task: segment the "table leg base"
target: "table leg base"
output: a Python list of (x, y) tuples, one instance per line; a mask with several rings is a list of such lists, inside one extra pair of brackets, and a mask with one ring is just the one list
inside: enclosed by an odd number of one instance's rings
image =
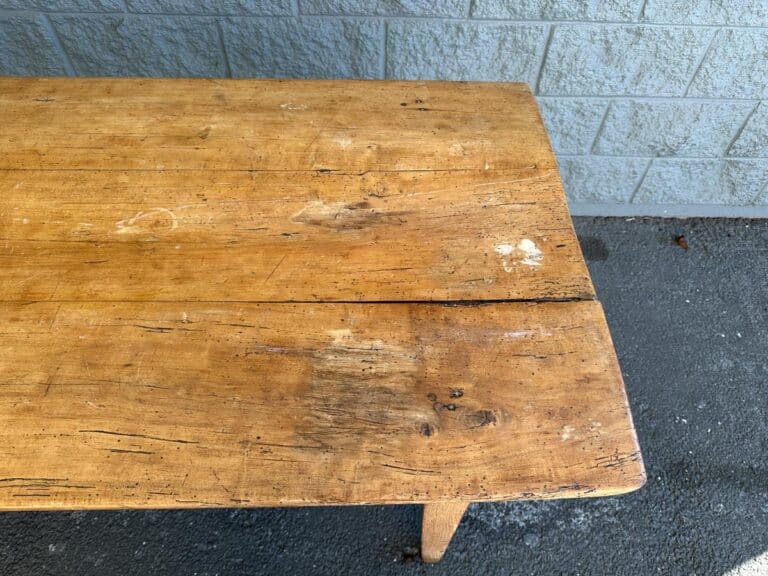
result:
[(468, 505), (466, 502), (446, 502), (442, 503), (424, 504), (421, 534), (421, 556), (423, 561), (427, 563), (435, 563), (441, 559), (451, 539), (459, 524)]

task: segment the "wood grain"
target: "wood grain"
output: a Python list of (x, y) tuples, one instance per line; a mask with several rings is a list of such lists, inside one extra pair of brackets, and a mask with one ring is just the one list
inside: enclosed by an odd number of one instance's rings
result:
[(0, 298), (7, 300), (376, 301), (592, 298), (593, 291), (553, 169), (529, 169), (510, 172), (390, 172), (356, 176), (299, 172), (263, 173), (208, 171), (0, 171), (0, 256), (4, 265), (0, 281)]
[(260, 81), (0, 78), (0, 105), (5, 119), (0, 139), (0, 298), (7, 300), (317, 301), (513, 300), (593, 298), (594, 294), (567, 212), (555, 162), (533, 98), (524, 84), (416, 82)]
[(616, 361), (598, 302), (504, 303), (471, 306), (408, 304), (7, 303), (0, 305), (0, 509), (31, 509), (245, 506), (500, 500), (610, 495), (640, 487), (644, 474)]
[(524, 84), (453, 82), (152, 79), (4, 78), (0, 80), (0, 108), (3, 112), (3, 129), (0, 133), (0, 168), (258, 170), (296, 170), (349, 172), (431, 170), (501, 170), (537, 166), (546, 170), (556, 166), (533, 96)]
[(553, 155), (531, 91), (518, 84), (406, 82), (0, 78), (0, 490), (0, 509), (157, 508), (423, 502), (457, 508), (470, 501), (617, 495), (642, 485), (644, 472), (611, 340), (573, 232)]

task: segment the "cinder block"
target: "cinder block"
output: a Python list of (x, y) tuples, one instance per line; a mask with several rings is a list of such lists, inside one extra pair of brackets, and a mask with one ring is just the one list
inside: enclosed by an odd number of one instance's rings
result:
[(387, 50), (387, 77), (399, 79), (436, 79), (494, 81), (520, 81), (534, 84), (545, 40), (547, 28), (542, 25), (447, 23), (413, 20), (393, 22), (388, 25)]
[(59, 53), (56, 49), (48, 29), (43, 25), (42, 17), (8, 16), (0, 16), (0, 75), (63, 75), (67, 73)]
[(649, 162), (647, 159), (629, 158), (613, 158), (594, 156), (587, 157), (557, 157), (560, 171), (567, 197), (570, 202), (604, 203), (624, 203), (628, 202)]
[(768, 3), (762, 0), (648, 0), (644, 7), (641, 19), (648, 22), (667, 24), (691, 24), (768, 26)]
[(768, 106), (765, 102), (761, 102), (756, 109), (747, 122), (738, 138), (734, 142), (729, 152), (729, 156), (763, 157), (768, 159)]
[(229, 18), (222, 21), (225, 43), (234, 76), (241, 77), (350, 78), (379, 78), (381, 74), (381, 23), (377, 21), (344, 19), (294, 19), (290, 18), (246, 19)]
[(755, 200), (754, 204), (760, 206), (764, 206), (768, 205), (768, 181), (766, 181), (763, 186), (762, 191)]
[(753, 103), (740, 101), (724, 102), (694, 102), (678, 99), (669, 101), (658, 100), (648, 101), (616, 101), (611, 104), (604, 124), (595, 146), (595, 152), (599, 154), (639, 156), (721, 156), (748, 115), (754, 107)]
[(51, 12), (62, 11), (91, 12), (120, 12), (124, 9), (119, 0), (0, 0), (0, 9), (27, 10), (38, 10)]
[(694, 96), (733, 98), (760, 98), (768, 96), (768, 29), (734, 29), (726, 28), (718, 31), (716, 38), (693, 81), (689, 90), (689, 95)]
[(129, 11), (141, 13), (157, 13), (191, 15), (288, 15), (292, 14), (291, 0), (125, 0)]
[(579, 99), (569, 98), (539, 98), (538, 101), (542, 116), (555, 152), (563, 154), (585, 154), (589, 153), (608, 104), (608, 100)]
[(700, 204), (719, 204), (737, 206), (752, 205), (768, 180), (768, 159), (743, 160), (739, 159), (654, 159), (652, 164), (634, 200), (637, 203), (655, 204), (660, 203), (691, 205)]
[(111, 16), (51, 16), (52, 21), (77, 72), (84, 75), (145, 76), (223, 76), (226, 72), (223, 56), (218, 47), (218, 37), (215, 22), (185, 17)]
[(659, 27), (620, 25), (556, 25), (540, 82), (540, 93), (544, 95), (623, 95), (682, 96), (692, 74), (714, 32), (708, 28)]
[(458, 17), (467, 16), (468, 6), (467, 0), (442, 0), (438, 1), (430, 0), (300, 0), (300, 9), (302, 14), (355, 15), (419, 16)]
[(567, 1), (545, 0), (475, 0), (471, 16), (478, 18), (492, 18), (522, 20), (532, 19), (559, 20), (580, 20), (589, 21), (593, 20), (619, 22), (629, 22), (634, 20), (640, 8), (641, 0), (575, 0)]

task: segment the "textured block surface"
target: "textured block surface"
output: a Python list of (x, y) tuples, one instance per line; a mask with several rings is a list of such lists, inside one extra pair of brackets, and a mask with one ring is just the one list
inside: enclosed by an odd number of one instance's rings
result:
[(380, 58), (382, 53), (381, 24), (375, 21), (331, 19), (297, 21), (293, 19), (257, 19), (245, 21), (228, 17), (222, 24), (225, 45), (234, 77), (318, 78), (375, 78), (379, 76)]
[(628, 158), (586, 157), (565, 157), (558, 160), (565, 189), (569, 201), (590, 203), (597, 202), (622, 203), (629, 201), (644, 171), (648, 165), (648, 161), (643, 159)]
[(768, 106), (765, 102), (761, 102), (745, 124), (743, 130), (735, 140), (729, 151), (730, 156), (740, 156), (768, 158)]
[(689, 95), (694, 96), (729, 98), (762, 98), (768, 96), (768, 29), (738, 29), (726, 28), (718, 31), (717, 35), (690, 87)]
[(608, 100), (590, 100), (567, 98), (539, 98), (540, 109), (555, 152), (565, 154), (584, 154), (589, 153), (608, 105)]
[(594, 150), (598, 154), (653, 156), (721, 156), (755, 105), (748, 102), (691, 102), (682, 100), (664, 101), (655, 100), (645, 101), (627, 100), (611, 104)]
[(639, 26), (556, 25), (541, 77), (541, 93), (548, 95), (619, 95), (682, 96), (699, 59), (713, 32), (703, 28), (664, 28)]
[(120, 0), (0, 0), (0, 9), (33, 10), (62, 11), (105, 12), (118, 12), (124, 10)]
[(13, 75), (50, 75), (65, 74), (66, 70), (61, 54), (56, 48), (54, 36), (46, 24), (42, 17), (6, 16), (0, 15), (0, 64), (2, 68), (2, 74)]
[(510, 81), (534, 83), (546, 36), (546, 26), (481, 24), (437, 23), (417, 21), (402, 22), (389, 23), (387, 41), (387, 77), (403, 79), (471, 79), (489, 81)]
[(466, 15), (468, 9), (466, 0), (443, 0), (439, 1), (427, 0), (299, 0), (299, 4), (302, 14), (330, 14), (353, 15), (382, 15), (405, 16), (429, 16), (462, 17)]
[(506, 18), (520, 20), (534, 19), (569, 20), (632, 21), (639, 8), (639, 0), (582, 0), (572, 1), (534, 0), (474, 0), (472, 11), (472, 16), (480, 18)]
[(292, 11), (291, 0), (125, 0), (129, 10), (133, 12), (201, 15), (218, 14), (228, 15), (232, 14), (255, 15), (290, 15)]
[(652, 164), (635, 198), (637, 203), (708, 204), (750, 205), (761, 192), (768, 181), (768, 160), (714, 159), (691, 160), (673, 159), (656, 159)]
[(763, 0), (648, 0), (643, 8), (642, 21), (658, 23), (730, 25), (757, 26), (768, 26), (768, 4)]
[(71, 60), (76, 72), (84, 75), (193, 76), (221, 75), (226, 72), (223, 55), (218, 50), (211, 50), (211, 45), (217, 45), (218, 39), (215, 23), (199, 19), (135, 16), (52, 16), (52, 22)]

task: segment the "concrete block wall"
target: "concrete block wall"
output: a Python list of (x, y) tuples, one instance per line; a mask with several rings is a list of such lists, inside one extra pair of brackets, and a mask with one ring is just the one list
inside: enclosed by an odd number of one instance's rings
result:
[(768, 215), (768, 101), (768, 18), (768, 0), (38, 0), (0, 0), (0, 75), (72, 75), (454, 79), (527, 82), (536, 93), (556, 152), (569, 200), (575, 213), (611, 214), (728, 215)]

